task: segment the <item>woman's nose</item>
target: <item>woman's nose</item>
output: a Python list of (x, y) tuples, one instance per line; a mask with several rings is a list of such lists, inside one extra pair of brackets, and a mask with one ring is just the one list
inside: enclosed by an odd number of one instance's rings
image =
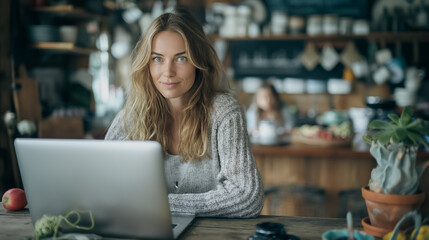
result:
[(168, 77), (174, 76), (175, 74), (175, 69), (174, 62), (172, 61), (167, 61), (164, 65), (163, 74)]

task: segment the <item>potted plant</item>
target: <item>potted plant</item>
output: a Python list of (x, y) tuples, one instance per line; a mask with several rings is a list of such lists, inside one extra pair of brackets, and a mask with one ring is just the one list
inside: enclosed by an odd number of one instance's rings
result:
[(375, 158), (377, 165), (372, 171), (369, 186), (362, 188), (362, 195), (365, 200), (367, 206), (370, 223), (362, 221), (363, 226), (370, 225), (371, 228), (377, 228), (377, 234), (380, 238), (386, 233), (392, 231), (399, 220), (408, 212), (419, 208), (425, 197), (419, 188), (420, 184), (419, 180), (425, 169), (429, 163), (417, 163), (417, 152), (421, 144), (428, 150), (429, 146), (424, 137), (429, 135), (429, 122), (419, 118), (417, 119), (413, 117), (413, 111), (412, 107), (408, 106), (403, 108), (401, 116), (394, 114), (388, 114), (390, 121), (376, 120), (371, 121), (368, 126), (369, 131), (363, 137), (366, 142), (370, 144), (370, 153)]

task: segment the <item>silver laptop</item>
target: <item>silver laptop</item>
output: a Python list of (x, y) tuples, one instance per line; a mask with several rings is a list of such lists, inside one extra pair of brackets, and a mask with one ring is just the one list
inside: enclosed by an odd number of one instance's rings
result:
[[(164, 164), (161, 146), (158, 142), (144, 141), (118, 141), (51, 139), (15, 139), (15, 145), (17, 157), (25, 191), (28, 201), (28, 205), (33, 224), (44, 215), (63, 215), (72, 210), (79, 210), (83, 216), (91, 211), (96, 225), (90, 232), (106, 237), (116, 237), (162, 239), (177, 238), (193, 220), (195, 216), (191, 214), (170, 213), (164, 169)], [(80, 224), (85, 225), (91, 225), (87, 214)]]

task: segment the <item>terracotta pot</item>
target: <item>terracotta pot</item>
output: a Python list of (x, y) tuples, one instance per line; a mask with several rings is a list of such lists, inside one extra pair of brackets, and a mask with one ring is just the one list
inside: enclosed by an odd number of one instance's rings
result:
[(393, 230), (398, 221), (407, 213), (414, 210), (418, 210), (425, 197), (425, 193), (421, 193), (410, 195), (401, 195), (391, 194), (377, 193), (369, 190), (368, 186), (363, 188), (362, 189), (362, 196), (365, 200), (368, 212), (370, 222), (372, 226), (380, 228)]
[(376, 237), (382, 238), (384, 235), (392, 231), (391, 229), (387, 229), (378, 227), (372, 226), (368, 217), (366, 217), (361, 220), (361, 223), (366, 233)]

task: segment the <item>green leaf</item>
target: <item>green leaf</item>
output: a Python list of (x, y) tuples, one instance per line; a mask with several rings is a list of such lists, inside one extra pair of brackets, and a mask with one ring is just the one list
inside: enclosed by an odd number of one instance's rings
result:
[(402, 128), (396, 128), (393, 135), (398, 137), (398, 142), (402, 140), (405, 140), (406, 139), (408, 135), (408, 131), (406, 129)]
[(397, 125), (399, 124), (399, 118), (397, 114), (388, 114), (388, 118), (394, 123)]
[(405, 147), (406, 146), (416, 146), (416, 144), (414, 144), (413, 140), (410, 140), (412, 139), (408, 137), (403, 141)]
[(381, 120), (372, 120), (368, 126), (369, 129), (373, 129), (388, 130), (393, 130), (396, 126), (393, 124), (389, 122)]
[(392, 136), (393, 132), (391, 131), (378, 131), (380, 132), (376, 132), (373, 136), (373, 140), (374, 139), (380, 142), (381, 144), (386, 145), (389, 143), (390, 139)]
[(410, 122), (412, 118), (411, 117), (413, 113), (413, 110), (411, 106), (407, 106), (405, 107), (404, 107), (399, 121), (400, 125), (405, 126)]
[(403, 109), (402, 114), (407, 114), (408, 116), (412, 116), (414, 111), (413, 112), (413, 107), (409, 105), (407, 107), (406, 105)]
[(393, 134), (391, 138), (393, 142), (398, 143), (403, 142), (404, 139), (401, 139), (397, 134)]
[(407, 130), (412, 131), (418, 134), (423, 136), (425, 135), (429, 135), (429, 127), (424, 126), (420, 124), (415, 126), (414, 126), (410, 128), (408, 127), (407, 126)]
[(418, 141), (411, 133), (410, 135), (409, 133), (408, 138), (412, 141), (413, 145), (418, 145)]
[(412, 128), (417, 126), (417, 127), (421, 125), (423, 123), (421, 119), (417, 119), (413, 121), (412, 121), (406, 126), (404, 127), (408, 128)]
[(367, 144), (371, 144), (373, 139), (372, 139), (371, 135), (367, 134), (366, 134), (362, 137), (363, 139)]
[(419, 134), (417, 134), (413, 132), (409, 132), (409, 137), (412, 138), (410, 137), (414, 138), (414, 140), (418, 143), (422, 144), (427, 149), (429, 149), (429, 146), (426, 140)]

